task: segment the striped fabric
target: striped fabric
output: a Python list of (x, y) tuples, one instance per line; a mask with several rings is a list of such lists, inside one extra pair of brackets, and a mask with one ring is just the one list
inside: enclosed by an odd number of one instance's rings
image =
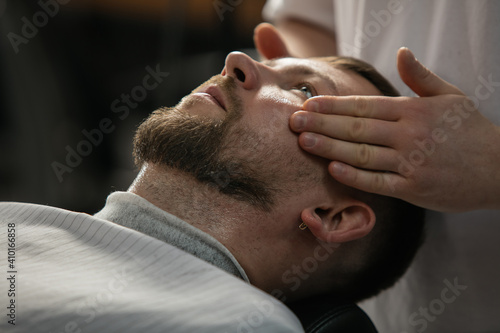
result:
[(3, 252), (0, 266), (6, 277), (1, 279), (0, 288), (2, 315), (0, 325), (1, 332), (173, 332), (246, 332), (304, 332), (299, 321), (290, 310), (277, 300), (230, 274), (171, 245), (131, 229), (88, 215), (40, 205), (13, 203), (0, 203), (0, 247)]

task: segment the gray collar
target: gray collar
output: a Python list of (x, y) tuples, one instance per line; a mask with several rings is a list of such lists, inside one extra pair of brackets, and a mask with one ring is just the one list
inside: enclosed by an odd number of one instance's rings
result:
[(162, 210), (143, 198), (130, 192), (114, 192), (108, 196), (105, 207), (95, 215), (95, 217), (110, 221), (135, 230), (168, 243), (216, 266), (248, 282), (250, 282), (246, 274), (241, 266), (227, 248), (214, 238), (184, 221)]

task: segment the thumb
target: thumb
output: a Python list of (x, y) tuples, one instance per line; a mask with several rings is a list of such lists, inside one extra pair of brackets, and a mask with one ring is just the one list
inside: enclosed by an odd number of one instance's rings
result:
[(256, 48), (261, 56), (267, 59), (271, 59), (285, 57), (289, 57), (290, 55), (288, 51), (285, 43), (279, 32), (272, 24), (266, 23), (260, 23), (254, 30), (254, 43)]
[(397, 57), (397, 65), (400, 76), (404, 83), (409, 87), (417, 94), (421, 97), (427, 97), (448, 94), (458, 94), (463, 95), (462, 91), (453, 85), (447, 82), (428, 69), (419, 62), (408, 48), (403, 47), (398, 50)]

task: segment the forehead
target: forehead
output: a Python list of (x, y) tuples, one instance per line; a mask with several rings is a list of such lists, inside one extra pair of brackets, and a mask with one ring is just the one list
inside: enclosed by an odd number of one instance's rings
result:
[(369, 81), (355, 72), (338, 68), (327, 62), (321, 60), (313, 59), (287, 58), (279, 58), (281, 59), (266, 60), (261, 63), (284, 73), (291, 73), (292, 76), (309, 76), (322, 81), (330, 86), (331, 94), (340, 96), (357, 95), (381, 95), (380, 91)]

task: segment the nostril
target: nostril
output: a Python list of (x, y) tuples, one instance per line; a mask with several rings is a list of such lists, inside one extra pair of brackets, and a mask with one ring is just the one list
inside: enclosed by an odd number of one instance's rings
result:
[(238, 68), (234, 68), (234, 72), (238, 80), (242, 82), (245, 82), (245, 74)]

